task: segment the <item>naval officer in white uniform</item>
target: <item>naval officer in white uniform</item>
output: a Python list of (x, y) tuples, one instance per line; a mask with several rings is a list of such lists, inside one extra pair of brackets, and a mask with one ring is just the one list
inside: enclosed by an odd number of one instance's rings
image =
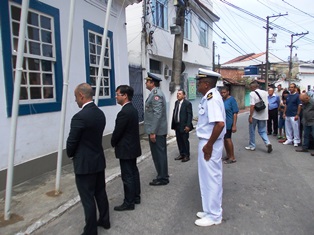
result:
[(195, 222), (196, 225), (201, 226), (208, 226), (220, 224), (222, 220), (222, 154), (224, 146), (223, 143), (226, 130), (225, 125), (225, 110), (222, 97), (216, 87), (217, 80), (221, 75), (210, 70), (200, 69), (196, 78), (198, 91), (204, 96), (199, 104), (198, 121), (196, 132), (199, 139), (198, 152), (198, 171), (203, 211), (196, 214), (198, 218)]

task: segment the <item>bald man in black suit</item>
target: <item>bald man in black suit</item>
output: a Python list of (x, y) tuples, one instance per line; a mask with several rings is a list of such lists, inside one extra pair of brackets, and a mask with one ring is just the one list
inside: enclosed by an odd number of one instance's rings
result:
[[(106, 119), (104, 113), (93, 103), (93, 90), (89, 84), (83, 83), (76, 87), (74, 94), (75, 94), (75, 101), (82, 110), (75, 114), (71, 121), (71, 127), (67, 142), (66, 148), (68, 157), (72, 158), (74, 167), (75, 178), (77, 187), (84, 210), (86, 226), (85, 224), (83, 235), (97, 235), (97, 225), (106, 229), (110, 229), (109, 212), (109, 206), (107, 196), (105, 189), (105, 175), (104, 170), (106, 166), (104, 152), (102, 145), (103, 132), (106, 124)], [(96, 202), (99, 212), (99, 219), (97, 222), (96, 211)]]

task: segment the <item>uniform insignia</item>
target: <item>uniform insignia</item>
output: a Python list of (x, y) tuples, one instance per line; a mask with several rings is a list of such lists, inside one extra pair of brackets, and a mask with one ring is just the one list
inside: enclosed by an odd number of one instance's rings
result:
[(157, 94), (157, 90), (154, 90), (154, 94)]
[(159, 100), (159, 96), (155, 96), (154, 98), (157, 102)]
[(207, 100), (210, 100), (213, 96), (212, 92), (210, 92), (207, 96)]

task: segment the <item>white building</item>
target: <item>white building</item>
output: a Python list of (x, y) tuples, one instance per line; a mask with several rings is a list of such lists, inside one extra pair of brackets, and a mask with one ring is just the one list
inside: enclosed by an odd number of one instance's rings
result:
[[(128, 6), (126, 10), (128, 43), (130, 70), (130, 77), (137, 77), (140, 81), (149, 71), (162, 78), (161, 87), (166, 97), (168, 108), (168, 120), (170, 120), (172, 113), (172, 108), (171, 104), (174, 100), (170, 97), (175, 97), (169, 90), (169, 85), (171, 81), (172, 62), (174, 47), (174, 34), (171, 34), (170, 27), (175, 25), (176, 13), (177, 8), (173, 3), (181, 1), (156, 0), (146, 0), (139, 3)], [(182, 59), (185, 69), (181, 81), (181, 88), (187, 91), (187, 96), (193, 104), (193, 108), (194, 116), (197, 116), (197, 111), (198, 103), (196, 96), (195, 76), (199, 67), (212, 69), (213, 49), (213, 22), (218, 21), (218, 16), (213, 13), (211, 1), (190, 0), (186, 9), (184, 31), (184, 44), (182, 50)], [(142, 80), (144, 101), (150, 92), (145, 87)]]
[[(42, 173), (56, 168), (56, 164), (61, 116), (61, 107), (63, 83), (63, 68), (66, 54), (70, 1), (36, 0), (30, 0), (28, 14), (22, 79), (14, 163), (15, 167), (14, 174), (14, 184), (18, 183)], [(66, 106), (66, 113), (64, 145), (68, 134), (71, 117), (79, 111), (74, 96), (74, 90), (77, 85), (84, 82), (91, 83), (95, 88), (95, 81), (100, 54), (101, 42), (106, 13), (107, 0), (76, 0), (74, 19), (72, 49), (69, 72), (68, 100)], [(0, 94), (1, 98), (0, 113), (0, 191), (5, 185), (9, 151), (14, 80), (21, 10), (21, 0), (0, 0), (0, 49), (2, 53), (0, 57)], [(107, 119), (107, 123), (104, 133), (104, 146), (109, 146), (109, 136), (113, 131), (116, 114), (121, 108), (115, 101), (115, 87), (121, 84), (129, 84), (126, 30), (125, 7), (138, 1), (134, 0), (114, 0), (109, 20), (107, 44), (103, 74), (100, 91), (99, 106), (104, 112)], [(69, 162), (67, 156), (63, 153), (63, 160)]]

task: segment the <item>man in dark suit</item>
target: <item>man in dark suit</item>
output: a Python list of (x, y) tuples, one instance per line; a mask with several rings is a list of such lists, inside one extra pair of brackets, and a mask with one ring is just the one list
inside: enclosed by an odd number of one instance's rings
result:
[[(66, 148), (68, 157), (72, 158), (74, 167), (75, 177), (77, 187), (81, 200), (84, 209), (85, 219), (84, 235), (97, 235), (97, 225), (106, 229), (110, 229), (109, 212), (109, 206), (107, 196), (105, 189), (105, 175), (104, 171), (105, 167), (105, 158), (102, 143), (103, 132), (106, 124), (106, 119), (104, 113), (93, 103), (93, 90), (89, 84), (83, 83), (76, 87), (74, 94), (75, 94), (75, 101), (82, 110), (75, 114), (71, 121), (71, 127)], [(95, 200), (99, 211), (99, 219), (97, 222), (96, 211), (96, 207)]]
[(177, 143), (179, 149), (180, 155), (174, 159), (177, 160), (181, 160), (182, 162), (186, 162), (190, 160), (190, 152), (189, 133), (193, 128), (192, 122), (193, 114), (192, 109), (192, 105), (189, 101), (185, 99), (186, 95), (184, 90), (179, 90), (177, 93), (177, 100), (175, 103), (175, 107), (173, 111), (173, 115), (171, 128), (175, 130)]
[(121, 85), (116, 88), (116, 97), (117, 103), (121, 105), (122, 109), (118, 114), (116, 119), (115, 128), (112, 135), (111, 144), (115, 149), (116, 158), (118, 158), (120, 162), (121, 173), (124, 189), (124, 202), (119, 206), (114, 207), (114, 210), (119, 211), (134, 210), (134, 204), (140, 204), (140, 180), (139, 173), (136, 162), (137, 158), (141, 155), (141, 150), (139, 132), (139, 127), (138, 112), (131, 102), (134, 92), (133, 88), (127, 85)]

